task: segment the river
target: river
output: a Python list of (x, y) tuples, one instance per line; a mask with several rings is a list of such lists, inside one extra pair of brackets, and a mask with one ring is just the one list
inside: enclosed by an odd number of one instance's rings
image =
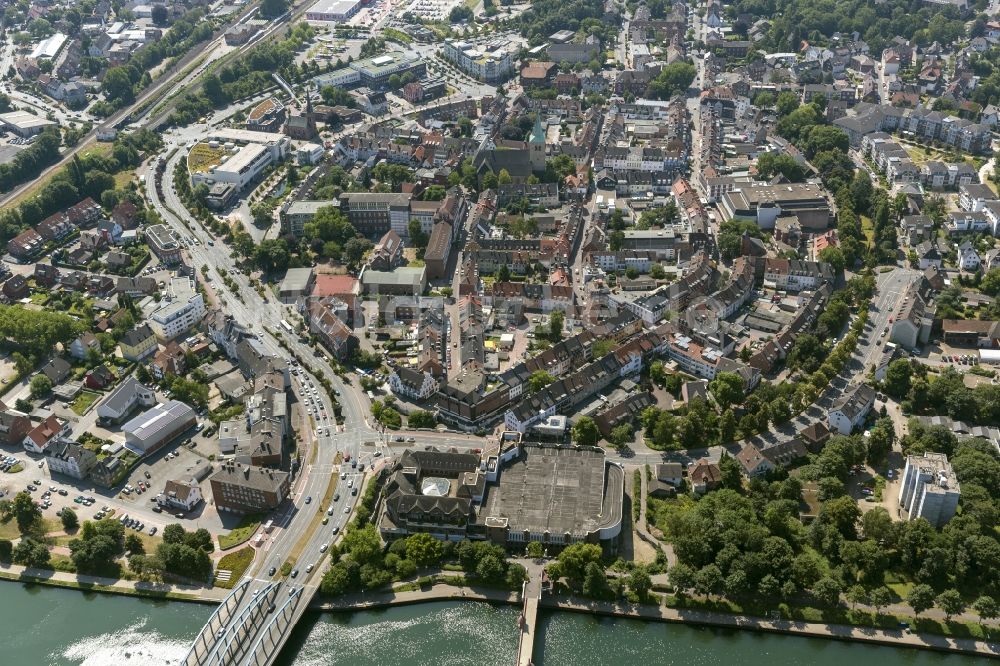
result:
[[(3, 648), (3, 663), (19, 666), (151, 666), (175, 663), (184, 656), (191, 640), (212, 610), (211, 606), (120, 597), (2, 581), (0, 585), (0, 644)], [(544, 613), (541, 618), (541, 645), (536, 645), (535, 662), (541, 666), (640, 664), (675, 666), (807, 664), (811, 666), (896, 666), (985, 666), (990, 660), (814, 639), (660, 624), (565, 613)], [(279, 662), (280, 666), (425, 666), (456, 666), (474, 663), (478, 666), (508, 666), (515, 661), (517, 608), (508, 606), (496, 607), (481, 603), (442, 602), (347, 614), (310, 614), (296, 631)]]

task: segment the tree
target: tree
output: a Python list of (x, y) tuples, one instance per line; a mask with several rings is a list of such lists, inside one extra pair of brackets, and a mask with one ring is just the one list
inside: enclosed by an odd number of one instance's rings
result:
[(867, 459), (870, 464), (875, 465), (882, 463), (886, 458), (892, 449), (895, 439), (895, 429), (892, 421), (890, 417), (882, 417), (877, 420), (875, 425), (869, 433), (867, 453)]
[(577, 419), (572, 428), (572, 436), (574, 441), (581, 446), (594, 446), (600, 438), (600, 433), (594, 420), (588, 416), (582, 416)]
[(868, 600), (868, 594), (863, 586), (856, 584), (848, 588), (846, 595), (848, 601), (852, 604), (852, 608), (856, 607), (859, 604), (865, 604)]
[(829, 263), (835, 272), (839, 272), (843, 271), (847, 263), (846, 257), (843, 250), (839, 247), (825, 247), (818, 255), (819, 260), (823, 262)]
[(572, 587), (578, 588), (582, 585), (587, 565), (591, 563), (599, 563), (601, 556), (601, 547), (595, 544), (576, 543), (569, 546), (560, 553), (557, 560), (559, 574), (567, 579)]
[(66, 532), (76, 529), (79, 525), (78, 517), (72, 509), (66, 507), (59, 513), (63, 527)]
[(714, 564), (708, 564), (697, 571), (694, 575), (694, 587), (697, 592), (707, 597), (716, 591), (723, 580), (723, 575), (719, 567)]
[(892, 602), (893, 596), (891, 590), (884, 586), (880, 586), (873, 589), (869, 594), (868, 604), (875, 608), (876, 614), (881, 610), (879, 609), (886, 607)]
[(623, 423), (614, 427), (609, 435), (608, 439), (610, 443), (617, 447), (623, 447), (630, 443), (634, 440), (634, 427), (629, 423)]
[(431, 412), (424, 410), (414, 410), (408, 414), (407, 419), (408, 427), (413, 428), (433, 428), (437, 422), (433, 412)]
[(131, 103), (134, 99), (134, 93), (133, 82), (129, 75), (129, 70), (125, 67), (117, 66), (108, 69), (102, 82), (102, 87), (109, 102), (113, 104), (120, 105)]
[(48, 548), (42, 543), (30, 538), (23, 538), (12, 550), (11, 557), (12, 561), (16, 564), (29, 567), (43, 568), (48, 565), (50, 558), (50, 554)]
[(734, 458), (726, 453), (722, 453), (719, 464), (721, 476), (721, 483), (722, 487), (738, 491), (742, 489), (742, 477), (740, 465)]
[(586, 596), (598, 599), (606, 599), (611, 598), (612, 594), (607, 577), (603, 568), (598, 562), (591, 562), (586, 565), (582, 592)]
[(689, 565), (679, 563), (672, 566), (668, 571), (668, 580), (676, 592), (680, 595), (684, 595), (695, 586), (695, 573)]
[(356, 237), (347, 241), (344, 245), (344, 257), (348, 264), (355, 265), (359, 264), (364, 257), (375, 245), (368, 239)]
[(130, 553), (133, 555), (140, 554), (144, 554), (145, 550), (142, 540), (137, 533), (130, 533), (125, 536), (124, 543), (124, 547), (125, 551)]
[(12, 511), (15, 517), (20, 534), (24, 534), (30, 531), (41, 517), (41, 511), (32, 499), (30, 494), (24, 490), (16, 494), (12, 502)]
[(626, 584), (631, 591), (641, 600), (645, 600), (652, 586), (651, 576), (643, 569), (639, 568), (635, 568), (626, 579)]
[(757, 167), (758, 175), (763, 179), (768, 180), (777, 174), (781, 174), (791, 182), (801, 182), (806, 176), (806, 170), (788, 153), (768, 152), (758, 156)]
[(162, 5), (153, 5), (151, 13), (151, 18), (154, 24), (158, 26), (163, 26), (167, 24), (168, 16), (166, 7)]
[(179, 544), (184, 542), (184, 540), (186, 533), (182, 525), (176, 523), (165, 525), (162, 534), (162, 538), (165, 543)]
[(906, 397), (910, 390), (913, 371), (909, 360), (900, 358), (890, 362), (886, 370), (886, 376), (884, 382), (884, 388), (886, 393), (897, 399), (902, 399)]
[(555, 310), (550, 314), (549, 325), (549, 337), (552, 342), (556, 342), (562, 339), (562, 335), (564, 324), (565, 314), (560, 310)]
[(13, 548), (13, 543), (7, 539), (0, 539), (0, 562), (10, 562), (11, 560)]
[(775, 104), (779, 116), (785, 116), (800, 107), (800, 100), (799, 95), (792, 91), (784, 91), (778, 94)]
[(503, 578), (505, 571), (505, 563), (503, 559), (496, 554), (491, 552), (482, 558), (476, 568), (476, 574), (482, 579), (488, 582), (498, 582)]
[(738, 374), (729, 372), (719, 372), (709, 384), (709, 389), (722, 410), (726, 410), (731, 406), (741, 402), (744, 394), (743, 382), (741, 378)]
[(542, 558), (544, 555), (544, 547), (542, 543), (537, 541), (531, 541), (528, 545), (526, 550), (529, 557), (536, 559)]
[(529, 377), (529, 388), (532, 393), (538, 392), (555, 381), (555, 377), (548, 372), (543, 370), (535, 370)]
[(661, 68), (660, 72), (650, 83), (647, 90), (647, 97), (662, 100), (668, 99), (679, 93), (686, 91), (691, 85), (697, 74), (695, 66), (690, 62), (678, 61)]
[(815, 597), (821, 602), (828, 606), (836, 606), (839, 602), (840, 596), (842, 589), (840, 583), (830, 576), (825, 576), (816, 582), (812, 590)]
[[(973, 604), (973, 608), (980, 617), (984, 620), (994, 619), (1000, 615), (1000, 609), (993, 597), (986, 595), (982, 595), (976, 599)], [(0, 553), (1, 558), (3, 553)]]
[(53, 386), (52, 381), (44, 374), (39, 373), (30, 379), (30, 389), (31, 397), (36, 399), (47, 396), (50, 393)]
[(419, 567), (426, 567), (439, 562), (443, 554), (443, 545), (439, 540), (428, 534), (424, 533), (417, 533), (406, 538), (406, 556)]
[(933, 607), (935, 598), (935, 594), (933, 588), (926, 584), (918, 584), (912, 588), (906, 598), (907, 602), (913, 610), (916, 617), (925, 611)]
[(948, 589), (937, 596), (935, 600), (937, 606), (946, 614), (946, 622), (950, 622), (952, 616), (962, 613), (965, 607), (964, 602), (959, 592), (953, 589)]

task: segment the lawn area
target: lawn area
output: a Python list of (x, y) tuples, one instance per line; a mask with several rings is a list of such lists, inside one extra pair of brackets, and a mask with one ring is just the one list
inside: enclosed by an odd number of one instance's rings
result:
[(874, 229), (872, 221), (869, 217), (862, 215), (861, 218), (861, 223), (862, 229), (868, 244), (870, 247), (874, 241)]
[(252, 547), (248, 546), (228, 554), (221, 558), (216, 566), (216, 570), (227, 570), (233, 573), (228, 581), (215, 581), (214, 585), (221, 588), (230, 589), (241, 579), (246, 570), (254, 560), (255, 552)]
[(263, 518), (263, 514), (250, 514), (243, 517), (237, 527), (232, 530), (227, 534), (219, 536), (219, 546), (221, 550), (227, 550), (243, 543), (250, 539), (259, 527)]
[(17, 463), (10, 468), (7, 472), (11, 474), (18, 473), (24, 470), (23, 464)]
[(977, 170), (982, 166), (983, 161), (963, 154), (959, 151), (950, 152), (933, 149), (927, 150), (922, 147), (911, 145), (907, 143), (902, 143), (903, 148), (907, 153), (911, 160), (918, 168), (930, 161), (938, 161), (948, 163), (952, 163), (963, 160)]
[(114, 175), (115, 184), (116, 188), (121, 189), (125, 188), (134, 178), (134, 171), (130, 170), (123, 170)]
[(82, 416), (101, 396), (97, 393), (93, 391), (83, 390), (73, 401), (70, 406), (71, 410), (78, 415)]
[[(16, 519), (10, 518), (9, 520), (0, 522), (0, 539), (6, 539), (11, 540), (19, 538), (21, 535), (18, 529)], [(37, 534), (44, 534), (50, 532), (63, 530), (60, 520), (42, 518)]]

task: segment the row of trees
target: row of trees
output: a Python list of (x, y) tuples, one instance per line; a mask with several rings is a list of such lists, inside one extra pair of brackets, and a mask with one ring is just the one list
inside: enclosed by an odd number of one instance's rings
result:
[(133, 102), (137, 92), (151, 83), (149, 72), (166, 59), (182, 55), (198, 44), (210, 38), (212, 34), (212, 23), (205, 19), (206, 9), (198, 7), (188, 11), (158, 40), (150, 42), (133, 54), (127, 64), (108, 69), (102, 82), (102, 88), (108, 102), (104, 105), (95, 105), (94, 111), (102, 115), (108, 115), (116, 109)]
[(275, 43), (266, 42), (254, 46), (244, 56), (214, 73), (206, 76), (200, 89), (190, 91), (180, 98), (169, 119), (170, 124), (185, 125), (216, 108), (223, 106), (234, 100), (251, 96), (273, 84), (272, 73), (279, 72), (292, 82), (300, 78), (299, 70), (294, 65), (294, 58), (297, 51), (313, 37), (314, 31), (308, 24), (301, 23), (292, 27), (285, 39)]
[[(125, 196), (115, 189), (113, 174), (141, 163), (142, 154), (162, 147), (162, 141), (158, 134), (145, 130), (134, 133), (120, 135), (113, 144), (111, 154), (91, 153), (82, 157), (77, 157), (53, 176), (35, 195), (15, 207), (6, 208), (0, 211), (0, 243), (5, 243), (27, 227), (34, 226), (48, 216), (77, 203), (89, 195), (109, 209)], [(30, 148), (19, 153), (18, 157), (27, 153), (45, 137), (44, 143), (51, 143), (51, 135), (43, 133)], [(55, 157), (43, 164), (39, 161), (39, 170), (55, 161)], [(133, 192), (127, 195), (139, 199)]]

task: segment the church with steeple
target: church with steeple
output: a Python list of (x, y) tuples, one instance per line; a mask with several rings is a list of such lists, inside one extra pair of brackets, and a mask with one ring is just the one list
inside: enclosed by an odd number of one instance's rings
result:
[(540, 117), (536, 117), (535, 123), (526, 141), (513, 141), (500, 138), (485, 140), (476, 154), (473, 161), (479, 175), (489, 171), (499, 175), (501, 170), (505, 171), (511, 176), (513, 183), (525, 183), (532, 174), (539, 175), (545, 171), (546, 163), (546, 137), (545, 128)]

